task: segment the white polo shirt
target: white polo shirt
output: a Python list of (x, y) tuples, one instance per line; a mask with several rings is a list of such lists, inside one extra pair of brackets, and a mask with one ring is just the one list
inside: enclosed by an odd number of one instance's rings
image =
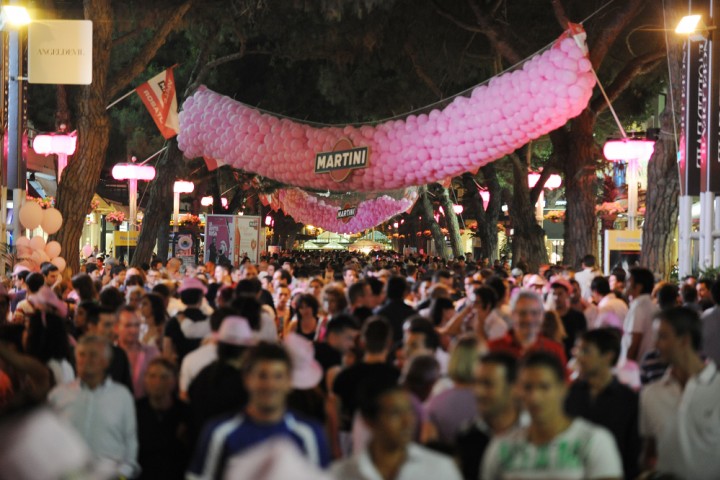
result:
[(714, 362), (710, 361), (699, 374), (689, 379), (684, 390), (673, 376), (670, 367), (661, 379), (647, 386), (640, 393), (640, 435), (656, 439), (658, 457), (657, 470), (664, 473), (671, 473), (682, 478), (697, 480), (717, 480), (720, 476), (720, 456), (717, 449), (720, 444), (720, 375)]

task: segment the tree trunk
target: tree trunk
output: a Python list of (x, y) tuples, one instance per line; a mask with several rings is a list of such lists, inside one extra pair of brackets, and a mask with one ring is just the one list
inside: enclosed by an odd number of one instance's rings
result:
[[(668, 102), (660, 119), (661, 135), (655, 146), (655, 152), (648, 165), (648, 185), (646, 195), (646, 211), (643, 229), (640, 263), (651, 270), (665, 280), (669, 279), (675, 260), (674, 254), (675, 247), (674, 242), (679, 210), (678, 198), (679, 194), (679, 180), (675, 140), (672, 135), (664, 132), (673, 132), (673, 114), (672, 103)], [(682, 53), (675, 44), (669, 51), (671, 73), (674, 78), (681, 78), (681, 63)], [(682, 94), (680, 82), (675, 82), (672, 97), (675, 101), (675, 111), (680, 112)]]
[(462, 246), (462, 240), (460, 235), (458, 219), (453, 207), (454, 205), (450, 198), (449, 190), (443, 186), (440, 186), (439, 193), (440, 193), (439, 198), (445, 212), (446, 225), (448, 230), (448, 235), (450, 239), (451, 247), (454, 258), (457, 258), (464, 255), (464, 250)]
[(426, 219), (429, 226), (436, 245), (436, 249), (439, 256), (446, 260), (448, 259), (448, 252), (446, 246), (444, 237), (439, 226), (434, 217), (434, 210), (431, 202), (428, 196), (427, 186), (422, 186), (419, 193), (420, 195), (421, 206), (423, 210), (423, 215)]
[(537, 272), (540, 265), (548, 263), (548, 258), (544, 240), (545, 235), (542, 227), (538, 225), (535, 216), (535, 209), (530, 198), (530, 190), (528, 184), (528, 164), (519, 159), (518, 155), (513, 153), (511, 160), (513, 167), (513, 194), (509, 205), (510, 215), (513, 230), (512, 241), (512, 259), (513, 265), (521, 263), (527, 266), (529, 272)]
[(487, 258), (491, 266), (498, 257), (498, 241), (497, 224), (499, 220), (501, 208), (501, 191), (494, 162), (481, 168), (485, 184), (490, 195), (487, 208), (485, 209), (472, 174), (466, 172), (462, 177), (466, 192), (466, 201), (469, 201), (475, 214), (475, 218), (478, 226), (476, 235), (481, 239), (481, 255), (480, 260)]
[(105, 108), (107, 104), (107, 93), (106, 76), (109, 69), (113, 25), (112, 20), (113, 16), (109, 1), (85, 1), (84, 16), (93, 20), (93, 84), (81, 87), (77, 109), (78, 115), (77, 128), (79, 140), (77, 152), (69, 163), (58, 186), (57, 207), (63, 215), (63, 226), (56, 236), (71, 273), (79, 272), (79, 246), (86, 215), (100, 176), (109, 141), (110, 121)]
[[(563, 258), (563, 262), (579, 269), (582, 257), (587, 254), (598, 256), (597, 241), (597, 226), (595, 208), (597, 192), (596, 161), (599, 154), (593, 135), (595, 120), (594, 114), (586, 110), (581, 115), (572, 121), (572, 134), (551, 136), (555, 152), (567, 152), (567, 156), (558, 162), (563, 170), (567, 205), (565, 222)], [(567, 142), (564, 146), (558, 142)]]
[[(183, 155), (178, 149), (176, 139), (171, 139), (167, 145), (168, 149), (161, 156), (156, 166), (156, 177), (149, 186), (149, 197), (144, 216), (142, 228), (132, 260), (131, 265), (136, 266), (149, 262), (156, 244), (160, 238), (164, 238), (164, 244), (168, 245), (169, 228), (165, 229), (164, 237), (160, 237), (161, 227), (169, 225), (169, 220), (173, 212), (173, 190), (174, 182), (178, 177), (178, 173), (184, 169)], [(158, 257), (163, 260), (167, 258), (167, 246), (164, 255)]]

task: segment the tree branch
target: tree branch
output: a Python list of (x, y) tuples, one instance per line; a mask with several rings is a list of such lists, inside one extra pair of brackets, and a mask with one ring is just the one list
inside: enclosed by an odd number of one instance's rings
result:
[(474, 0), (468, 0), (468, 4), (476, 16), (477, 24), (479, 28), (479, 32), (486, 36), (493, 46), (500, 54), (504, 59), (513, 64), (517, 64), (523, 60), (524, 56), (517, 51), (516, 46), (510, 43), (509, 37), (506, 29), (493, 20), (491, 16), (484, 12)]
[[(653, 70), (666, 55), (665, 50), (659, 50), (636, 57), (627, 63), (623, 69), (618, 73), (613, 81), (605, 90), (611, 102), (617, 99), (627, 88), (635, 77)], [(604, 111), (608, 106), (603, 96), (598, 96), (590, 103), (590, 108), (596, 115)]]
[(610, 18), (602, 27), (595, 31), (600, 31), (600, 35), (593, 40), (590, 50), (590, 59), (593, 67), (597, 71), (607, 54), (609, 50), (625, 27), (633, 20), (640, 10), (646, 4), (646, 0), (626, 0), (623, 8), (618, 11), (615, 16)]
[(568, 28), (569, 20), (566, 13), (565, 8), (561, 0), (551, 0), (551, 4), (556, 18), (562, 29), (565, 30)]
[(436, 8), (436, 12), (441, 16), (449, 20), (461, 28), (473, 32), (480, 33), (484, 33), (482, 29), (476, 25), (471, 24), (463, 21), (458, 18), (454, 15), (448, 11), (441, 7), (440, 3), (436, 0), (434, 0), (434, 4)]
[(133, 81), (136, 77), (142, 73), (160, 48), (165, 42), (168, 36), (179, 24), (184, 16), (194, 3), (194, 0), (187, 0), (184, 4), (177, 8), (156, 31), (152, 38), (146, 43), (141, 51), (134, 59), (131, 64), (120, 72), (109, 86), (108, 91), (108, 98), (114, 98)]
[(442, 99), (444, 97), (443, 93), (433, 80), (418, 63), (416, 53), (412, 46), (409, 42), (405, 42), (404, 49), (410, 59), (416, 74), (422, 81), (433, 93), (438, 99)]

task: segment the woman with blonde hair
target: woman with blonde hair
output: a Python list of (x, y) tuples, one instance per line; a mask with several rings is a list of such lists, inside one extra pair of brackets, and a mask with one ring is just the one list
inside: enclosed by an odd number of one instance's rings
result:
[(474, 382), (474, 371), (478, 355), (478, 341), (475, 335), (470, 334), (460, 337), (451, 352), (448, 368), (448, 374), (453, 383), (451, 387), (432, 397), (427, 400), (425, 407), (427, 417), (437, 432), (437, 441), (447, 446), (454, 446), (456, 437), (461, 427), (476, 416), (476, 402), (473, 390)]

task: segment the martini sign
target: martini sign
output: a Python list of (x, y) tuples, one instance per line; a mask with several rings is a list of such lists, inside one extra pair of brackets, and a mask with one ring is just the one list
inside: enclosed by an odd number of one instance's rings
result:
[(351, 218), (355, 216), (357, 212), (357, 206), (351, 206), (350, 204), (346, 204), (343, 208), (338, 210), (337, 219), (341, 221), (346, 224), (351, 220)]
[(321, 152), (316, 154), (314, 172), (317, 174), (323, 174), (328, 173), (335, 182), (342, 182), (348, 178), (354, 169), (367, 168), (369, 159), (369, 147), (355, 147), (349, 139), (343, 138), (337, 142), (331, 152)]

